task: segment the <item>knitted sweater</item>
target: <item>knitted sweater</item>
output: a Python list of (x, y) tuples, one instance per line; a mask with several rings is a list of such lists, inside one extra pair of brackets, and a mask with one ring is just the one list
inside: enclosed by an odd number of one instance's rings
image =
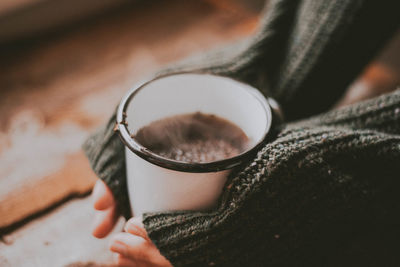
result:
[[(400, 91), (351, 106), (306, 119), (308, 116), (328, 110), (365, 65), (399, 26), (398, 2), (384, 3), (378, 1), (328, 0), (277, 0), (270, 3), (259, 31), (255, 36), (231, 47), (165, 70), (160, 73), (202, 69), (211, 73), (227, 75), (248, 82), (279, 101), (289, 122), (303, 117), (303, 120), (281, 125), (276, 139), (264, 145), (254, 160), (232, 172), (216, 208), (210, 211), (195, 212), (191, 211), (152, 213), (144, 214), (144, 225), (150, 237), (163, 254), (175, 266), (389, 266), (399, 262), (397, 241), (400, 236), (398, 211), (400, 207), (400, 196), (397, 192), (400, 182)], [(97, 175), (106, 182), (114, 194), (122, 213), (129, 215), (126, 187), (124, 148), (117, 134), (112, 131), (115, 123), (114, 114), (108, 124), (85, 142), (84, 149)]]

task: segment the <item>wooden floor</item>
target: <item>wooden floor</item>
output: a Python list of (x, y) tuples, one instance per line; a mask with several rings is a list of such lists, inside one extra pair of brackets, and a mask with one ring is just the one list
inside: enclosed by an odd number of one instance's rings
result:
[[(102, 17), (39, 39), (0, 50), (0, 266), (108, 266), (112, 259), (107, 247), (108, 240), (98, 240), (90, 236), (90, 228), (93, 215), (89, 194), (96, 179), (80, 147), (89, 134), (107, 120), (122, 96), (134, 83), (170, 63), (235, 41), (251, 34), (257, 26), (259, 10), (244, 0), (227, 0), (159, 1), (145, 1)], [(370, 66), (362, 77), (354, 83), (345, 97), (346, 101), (339, 101), (338, 106), (357, 101), (383, 92), (375, 88), (394, 89), (394, 84), (399, 84), (399, 68), (394, 72), (378, 62)], [(115, 231), (119, 231), (123, 224), (122, 219)]]
[[(107, 251), (107, 240), (97, 240), (90, 236), (90, 227), (93, 213), (88, 195), (96, 178), (92, 172), (80, 148), (85, 138), (108, 118), (123, 94), (137, 81), (168, 64), (191, 55), (200, 53), (247, 36), (253, 32), (258, 22), (258, 13), (239, 4), (240, 1), (232, 1), (232, 5), (226, 0), (224, 5), (214, 5), (215, 1), (157, 1), (144, 3), (86, 23), (72, 29), (23, 45), (24, 49), (13, 49), (0, 59), (0, 266), (99, 266), (111, 263), (111, 253)], [(123, 224), (120, 220), (118, 232)]]

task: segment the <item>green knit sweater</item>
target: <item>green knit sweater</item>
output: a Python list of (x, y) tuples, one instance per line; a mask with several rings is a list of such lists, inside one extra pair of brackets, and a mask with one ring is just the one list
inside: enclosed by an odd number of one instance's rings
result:
[[(400, 90), (374, 99), (305, 119), (311, 115), (326, 112), (399, 26), (399, 4), (395, 1), (390, 2), (353, 0), (277, 0), (270, 3), (258, 33), (251, 38), (233, 46), (165, 70), (161, 73), (202, 69), (211, 73), (227, 75), (251, 84), (279, 101), (289, 123), (279, 127), (277, 138), (263, 147), (254, 160), (231, 173), (216, 209), (209, 211), (195, 212), (191, 211), (154, 213), (144, 214), (144, 225), (150, 237), (163, 254), (175, 266), (397, 266), (400, 262), (398, 254), (400, 235), (400, 195), (397, 190), (400, 186)], [(95, 172), (110, 186), (123, 214), (129, 215), (126, 187), (124, 148), (117, 134), (112, 131), (116, 120), (114, 114), (107, 125), (86, 141), (84, 148)]]

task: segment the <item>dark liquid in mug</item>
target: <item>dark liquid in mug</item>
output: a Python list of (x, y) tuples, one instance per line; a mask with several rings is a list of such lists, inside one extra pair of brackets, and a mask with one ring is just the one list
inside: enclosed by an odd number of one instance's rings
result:
[(221, 160), (236, 156), (243, 152), (248, 148), (249, 140), (245, 133), (237, 126), (231, 122), (215, 115), (196, 112), (197, 113), (183, 114), (165, 118), (154, 122), (140, 129), (134, 137), (139, 143), (153, 152), (159, 155), (171, 159), (191, 163), (203, 163)]

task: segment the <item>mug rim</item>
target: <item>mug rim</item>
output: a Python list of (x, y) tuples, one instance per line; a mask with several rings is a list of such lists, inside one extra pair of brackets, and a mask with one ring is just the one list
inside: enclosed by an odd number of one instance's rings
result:
[[(191, 72), (176, 72), (162, 75), (158, 75), (150, 79), (138, 83), (130, 89), (122, 99), (118, 107), (116, 118), (116, 126), (115, 130), (118, 131), (121, 140), (131, 151), (143, 159), (160, 167), (182, 172), (202, 173), (209, 172), (216, 172), (231, 169), (247, 161), (251, 155), (253, 155), (270, 135), (271, 131), (273, 116), (272, 109), (268, 101), (261, 92), (252, 86), (236, 79), (226, 76), (213, 74), (205, 72)], [(233, 157), (216, 161), (201, 163), (192, 163), (174, 160), (158, 155), (142, 145), (134, 139), (128, 129), (126, 118), (127, 116), (126, 111), (130, 102), (136, 94), (150, 83), (157, 80), (171, 76), (180, 75), (184, 74), (206, 75), (221, 78), (228, 79), (242, 85), (243, 90), (247, 90), (256, 100), (260, 102), (265, 111), (267, 118), (267, 124), (265, 128), (264, 133), (260, 140), (248, 149), (241, 153)]]

